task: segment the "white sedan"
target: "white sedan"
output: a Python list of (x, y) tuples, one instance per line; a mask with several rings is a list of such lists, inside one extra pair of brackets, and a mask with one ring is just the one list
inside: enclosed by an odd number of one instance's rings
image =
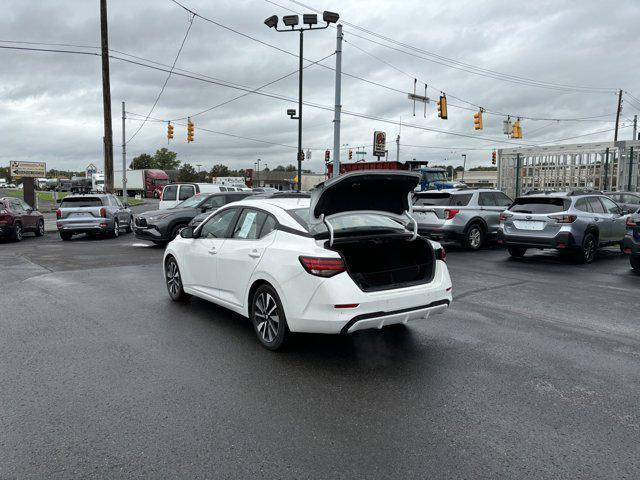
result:
[(230, 309), (250, 319), (261, 343), (267, 348), (275, 350), (281, 347), (290, 332), (343, 333), (424, 319), (431, 314), (445, 312), (452, 300), (452, 286), (442, 246), (417, 235), (417, 225), (411, 216), (410, 194), (420, 178), (415, 173), (366, 171), (347, 174), (325, 182), (314, 189), (310, 198), (276, 198), (248, 199), (226, 205), (212, 214), (195, 229), (188, 227), (168, 245), (164, 257), (164, 272), (169, 295), (175, 301), (183, 301), (194, 295)]

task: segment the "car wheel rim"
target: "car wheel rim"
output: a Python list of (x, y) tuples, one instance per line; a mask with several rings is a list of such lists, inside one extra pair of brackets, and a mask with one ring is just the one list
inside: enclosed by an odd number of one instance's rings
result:
[(585, 259), (590, 260), (588, 261), (592, 260), (595, 252), (595, 242), (591, 239), (590, 239), (586, 242), (585, 249)]
[(478, 228), (474, 228), (470, 231), (469, 238), (469, 242), (471, 247), (476, 248), (480, 245), (481, 233), (479, 229)]
[(38, 229), (39, 234), (42, 235), (44, 234), (44, 222), (39, 222)]
[(180, 273), (176, 263), (172, 261), (168, 264), (167, 269), (167, 284), (170, 294), (174, 297), (178, 296), (181, 286)]
[(119, 235), (119, 227), (118, 222), (115, 222), (114, 227), (114, 236), (118, 237), (117, 236)]
[(277, 336), (279, 328), (279, 322), (278, 307), (274, 298), (269, 293), (263, 292), (256, 298), (255, 307), (256, 327), (261, 337), (266, 343), (272, 343)]
[(15, 228), (15, 234), (17, 239), (20, 240), (22, 239), (22, 227), (19, 225), (18, 224)]

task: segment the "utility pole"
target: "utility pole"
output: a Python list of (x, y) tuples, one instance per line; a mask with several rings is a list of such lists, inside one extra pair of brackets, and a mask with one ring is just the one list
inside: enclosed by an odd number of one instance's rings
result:
[(126, 162), (126, 122), (125, 103), (123, 100), (122, 105), (122, 192), (123, 202), (127, 202), (127, 185)]
[(638, 114), (634, 115), (633, 124), (633, 140), (637, 140), (638, 139), (637, 134), (637, 115)]
[(401, 128), (402, 124), (401, 122), (401, 118), (400, 116), (399, 131), (399, 132), (396, 139), (396, 162), (398, 162), (399, 164), (400, 158), (400, 140)]
[(466, 167), (466, 159), (467, 155), (466, 154), (462, 154), (463, 160), (463, 168), (461, 181), (464, 182), (464, 178)]
[(341, 112), (341, 76), (342, 54), (342, 41), (343, 37), (342, 30), (342, 25), (338, 24), (336, 27), (337, 31), (336, 54), (335, 91), (334, 124), (334, 143), (333, 174), (334, 177), (339, 175), (340, 171), (340, 144)]
[(634, 150), (633, 146), (630, 147), (629, 158), (629, 170), (628, 187), (627, 191), (632, 191), (632, 184), (633, 166)]
[(617, 109), (614, 138), (614, 142), (618, 142), (618, 137), (619, 123), (621, 111), (622, 101), (622, 94), (623, 92), (621, 88), (619, 91)]
[(102, 71), (103, 103), (104, 121), (104, 160), (105, 192), (113, 192), (113, 150), (112, 127), (111, 104), (110, 85), (109, 62), (108, 31), (107, 6), (107, 0), (100, 0), (100, 15), (101, 37)]

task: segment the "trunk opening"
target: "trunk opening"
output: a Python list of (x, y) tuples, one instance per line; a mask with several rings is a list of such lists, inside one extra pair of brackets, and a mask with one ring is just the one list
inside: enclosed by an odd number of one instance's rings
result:
[(368, 238), (348, 239), (340, 239), (335, 242), (332, 249), (340, 253), (345, 262), (347, 272), (362, 291), (366, 292), (399, 288), (430, 282), (433, 278), (435, 267), (435, 258), (433, 249), (430, 242), (426, 238), (419, 237), (412, 241), (408, 237), (388, 236), (390, 237), (377, 236)]

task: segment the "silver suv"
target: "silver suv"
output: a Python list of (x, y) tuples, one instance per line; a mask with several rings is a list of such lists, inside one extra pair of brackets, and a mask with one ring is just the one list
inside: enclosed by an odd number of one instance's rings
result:
[(459, 242), (466, 248), (472, 250), (478, 250), (487, 239), (496, 239), (500, 213), (512, 204), (512, 199), (499, 190), (489, 189), (452, 189), (436, 191), (415, 192), (413, 210), (420, 234), (433, 239), (447, 241), (451, 240)]
[(119, 236), (122, 230), (133, 232), (133, 215), (127, 203), (121, 203), (118, 198), (110, 194), (88, 194), (86, 195), (73, 195), (65, 197), (56, 213), (57, 219), (57, 228), (62, 240), (70, 240), (74, 234), (85, 233), (91, 237), (97, 234), (108, 233), (115, 237)]
[(593, 261), (599, 246), (621, 245), (626, 229), (626, 212), (607, 196), (582, 191), (567, 192), (537, 193), (517, 198), (512, 206), (502, 214), (498, 233), (499, 241), (506, 245), (511, 256), (516, 257), (524, 256), (528, 248), (553, 249), (574, 253), (581, 262), (588, 263)]

